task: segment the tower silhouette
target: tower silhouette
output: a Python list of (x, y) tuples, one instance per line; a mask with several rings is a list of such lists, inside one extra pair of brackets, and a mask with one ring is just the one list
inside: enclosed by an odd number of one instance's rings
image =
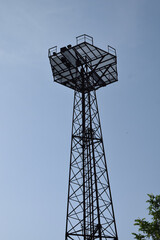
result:
[(74, 90), (74, 96), (71, 143), (70, 164), (69, 173), (68, 196), (67, 206), (66, 227), (65, 240), (78, 240), (111, 239), (118, 240), (116, 225), (110, 187), (109, 179), (104, 148), (100, 121), (96, 95), (96, 90), (118, 80), (117, 69), (117, 63), (116, 50), (109, 46), (107, 52), (93, 45), (93, 38), (85, 34), (76, 38), (77, 41), (75, 46), (69, 45), (60, 49), (60, 52), (57, 53), (57, 47), (49, 48), (49, 58), (54, 79), (54, 81)]

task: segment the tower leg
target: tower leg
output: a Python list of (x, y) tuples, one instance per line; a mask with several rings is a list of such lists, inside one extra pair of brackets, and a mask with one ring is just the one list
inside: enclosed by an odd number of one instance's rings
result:
[(70, 163), (69, 175), (68, 196), (67, 208), (66, 229), (66, 240), (70, 239), (79, 240), (108, 239), (118, 240), (117, 232), (112, 200), (107, 167), (105, 155), (100, 121), (96, 96), (95, 91), (89, 92), (82, 92), (82, 93), (75, 91), (74, 96), (72, 131)]

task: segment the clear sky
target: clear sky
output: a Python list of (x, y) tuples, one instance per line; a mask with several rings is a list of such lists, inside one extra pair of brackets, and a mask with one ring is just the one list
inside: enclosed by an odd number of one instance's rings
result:
[(93, 36), (95, 45), (105, 49), (108, 44), (116, 48), (118, 57), (118, 65), (119, 81), (102, 89), (98, 90), (97, 95), (101, 120), (114, 206), (119, 238), (121, 240), (133, 240), (132, 232), (137, 231), (133, 224), (135, 218), (147, 216), (146, 206), (147, 193), (160, 194), (160, 57), (160, 0), (34, 0), (0, 0), (0, 7), (0, 239), (7, 240), (64, 240), (70, 146), (73, 96), (73, 91), (53, 82), (51, 71), (47, 55), (48, 48), (56, 45), (60, 48), (69, 44), (74, 45), (76, 36), (85, 33)]

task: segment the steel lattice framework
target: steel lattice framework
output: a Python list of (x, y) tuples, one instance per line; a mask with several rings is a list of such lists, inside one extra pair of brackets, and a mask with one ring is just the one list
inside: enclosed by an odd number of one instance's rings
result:
[(80, 240), (109, 239), (118, 240), (117, 232), (108, 174), (102, 134), (96, 95), (96, 89), (97, 89), (110, 83), (117, 81), (116, 59), (116, 55), (97, 48), (91, 44), (87, 43), (85, 39), (90, 36), (86, 35), (83, 35), (84, 41), (74, 47), (68, 46), (68, 49), (62, 48), (59, 54), (49, 51), (49, 56), (54, 78), (58, 82), (75, 90), (74, 93), (72, 132), (70, 162), (69, 176), (68, 195), (67, 207), (66, 228), (66, 240)]

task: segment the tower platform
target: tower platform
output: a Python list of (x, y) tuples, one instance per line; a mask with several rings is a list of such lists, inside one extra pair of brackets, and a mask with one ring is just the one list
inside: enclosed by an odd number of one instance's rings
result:
[[(109, 46), (107, 52), (93, 45), (93, 39), (85, 34), (77, 37), (77, 44), (74, 46), (69, 45), (60, 49), (60, 52), (57, 53), (57, 47), (49, 48), (48, 54), (52, 70), (54, 81), (63, 85), (70, 88), (80, 92), (84, 91), (85, 92), (96, 90), (101, 87), (103, 87), (111, 83), (118, 81), (117, 66), (117, 61), (116, 50)], [(79, 38), (81, 41), (81, 43), (78, 43)]]

